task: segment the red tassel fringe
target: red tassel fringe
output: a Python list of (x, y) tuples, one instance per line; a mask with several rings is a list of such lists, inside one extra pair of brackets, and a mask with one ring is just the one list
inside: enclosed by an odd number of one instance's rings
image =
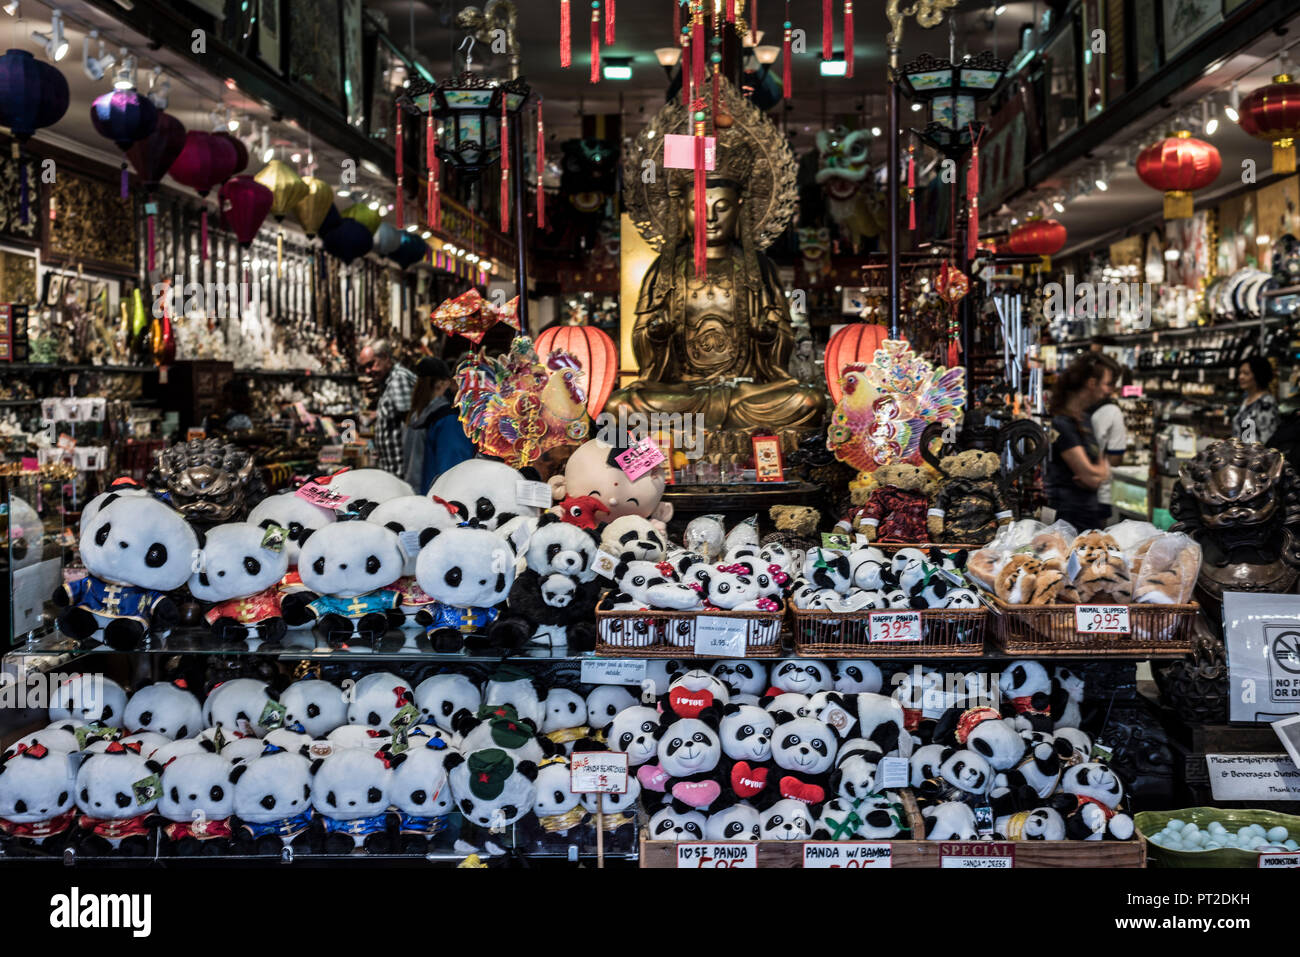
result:
[(681, 42), (681, 0), (673, 0), (673, 41), (676, 45)]
[(855, 42), (853, 0), (844, 0), (844, 41), (846, 64), (846, 78), (854, 78), (854, 46)]
[(605, 41), (606, 45), (611, 45), (615, 43), (615, 23), (616, 17), (615, 0), (606, 0), (605, 11)]
[(427, 101), (426, 138), (426, 170), (428, 181), (427, 185), (426, 212), (427, 223), (431, 229), (441, 229), (440, 188), (440, 162), (437, 155), (434, 122), (432, 110), (432, 95), (430, 94)]
[(909, 206), (909, 230), (916, 230), (915, 197), (915, 147), (912, 143), (908, 148), (908, 160), (907, 183)]
[(500, 189), (500, 232), (505, 233), (510, 232), (510, 182), (511, 162), (510, 158), (511, 146), (511, 138), (508, 123), (507, 98), (503, 95), (501, 105), (500, 131), (501, 147), (501, 166)]
[(783, 38), (783, 96), (788, 101), (792, 96), (792, 29), (789, 25), (790, 21), (789, 0), (786, 1), (786, 17)]
[[(697, 98), (701, 96), (705, 80), (704, 70), (706, 42), (705, 44), (703, 17), (696, 20), (693, 24), (692, 43), (692, 71), (694, 94)], [(703, 109), (702, 103), (699, 109)]]
[(568, 68), (571, 64), (571, 17), (570, 0), (561, 0), (560, 7), (560, 58), (562, 68)]
[(751, 45), (757, 45), (757, 36), (758, 0), (751, 0), (751, 9), (749, 21), (750, 29), (750, 41)]
[(736, 18), (735, 0), (726, 0), (726, 22), (734, 25)]
[(590, 26), (591, 63), (590, 82), (594, 84), (599, 82), (600, 76), (600, 14), (599, 5), (592, 7)]
[(539, 97), (537, 108), (537, 170), (536, 221), (538, 231), (546, 229), (544, 181), (545, 157), (545, 144), (543, 110), (542, 101)]
[(822, 34), (823, 60), (829, 60), (833, 59), (833, 27), (832, 0), (822, 0), (823, 25)]
[(395, 227), (400, 230), (404, 228), (404, 195), (403, 184), (404, 164), (403, 141), (403, 110), (399, 104), (396, 109), (395, 132), (396, 162), (396, 180), (397, 194), (395, 206)]
[[(703, 121), (695, 121), (694, 126), (695, 137), (694, 142), (694, 258), (695, 274), (697, 278), (704, 278), (707, 274), (707, 225), (706, 192), (707, 183), (705, 147), (705, 125)], [(694, 114), (702, 111), (705, 105), (702, 99), (698, 99), (692, 104)]]
[(973, 138), (971, 156), (967, 173), (967, 197), (969, 201), (969, 210), (967, 240), (967, 259), (973, 259), (977, 253), (978, 245), (979, 219), (979, 205), (978, 196), (980, 187), (979, 166), (979, 142)]

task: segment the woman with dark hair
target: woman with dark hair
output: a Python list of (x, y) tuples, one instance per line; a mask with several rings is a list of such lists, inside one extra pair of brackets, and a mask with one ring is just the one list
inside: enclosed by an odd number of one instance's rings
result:
[(405, 471), (403, 478), (420, 494), (426, 494), (436, 478), (450, 467), (475, 456), (474, 446), (465, 435), (452, 400), (455, 395), (453, 375), (448, 365), (440, 358), (424, 357), (416, 366), (417, 379), (403, 437)]
[(1277, 402), (1269, 390), (1274, 377), (1273, 367), (1265, 357), (1253, 355), (1244, 360), (1238, 370), (1238, 384), (1243, 393), (1242, 403), (1233, 420), (1234, 435), (1243, 441), (1268, 444), (1279, 426), (1279, 411)]
[(1080, 532), (1093, 528), (1104, 527), (1111, 509), (1098, 503), (1097, 489), (1110, 479), (1110, 469), (1093, 432), (1089, 412), (1107, 393), (1113, 378), (1113, 371), (1093, 353), (1078, 358), (1059, 374), (1051, 398), (1051, 452), (1047, 467), (1045, 492), (1058, 520), (1066, 520)]

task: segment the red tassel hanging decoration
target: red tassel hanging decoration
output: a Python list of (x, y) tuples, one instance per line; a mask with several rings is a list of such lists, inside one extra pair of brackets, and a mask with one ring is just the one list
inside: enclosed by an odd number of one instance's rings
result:
[(698, 98), (692, 103), (694, 130), (694, 161), (693, 165), (694, 179), (694, 264), (696, 277), (703, 279), (707, 274), (707, 225), (706, 192), (707, 183), (705, 145), (705, 104), (703, 98)]
[(428, 179), (427, 196), (427, 222), (431, 229), (441, 229), (440, 189), (440, 162), (437, 156), (433, 113), (432, 108), (432, 94), (429, 94), (427, 101), (426, 126), (426, 170)]
[(735, 11), (736, 0), (726, 0), (726, 22), (733, 25), (736, 21), (736, 9)]
[(978, 249), (979, 217), (979, 204), (978, 195), (980, 186), (979, 171), (979, 143), (977, 138), (972, 135), (972, 150), (967, 175), (967, 197), (969, 204), (969, 210), (967, 230), (966, 256), (968, 260), (974, 259)]
[(693, 56), (690, 32), (690, 27), (686, 26), (680, 36), (683, 50), (680, 62), (683, 80), (682, 85), (683, 105), (688, 107), (693, 101), (695, 93), (692, 80), (692, 72), (690, 66)]
[(854, 44), (855, 40), (854, 31), (854, 13), (852, 0), (844, 0), (844, 41), (846, 64), (846, 78), (854, 78)]
[(792, 22), (790, 21), (789, 0), (786, 0), (786, 18), (784, 23), (783, 44), (783, 96), (788, 101), (792, 96)]
[(616, 0), (606, 0), (605, 11), (605, 41), (606, 45), (611, 45), (615, 43), (615, 27), (616, 13), (615, 4)]
[(399, 104), (396, 109), (395, 130), (396, 168), (396, 181), (397, 195), (395, 205), (395, 227), (400, 230), (404, 228), (404, 192), (403, 188), (404, 168), (403, 137), (403, 110)]
[(704, 70), (706, 44), (705, 40), (704, 21), (702, 12), (703, 4), (697, 2), (692, 27), (692, 79), (695, 97), (700, 98), (705, 81)]
[(569, 68), (572, 60), (571, 53), (571, 15), (570, 0), (560, 0), (560, 55), (562, 68)]
[(751, 8), (749, 20), (750, 30), (750, 42), (751, 46), (757, 46), (757, 36), (758, 0), (751, 0)]
[(600, 0), (592, 0), (592, 9), (590, 25), (591, 65), (590, 82), (594, 84), (599, 82), (600, 76)]
[(510, 195), (509, 191), (511, 166), (510, 156), (511, 148), (511, 140), (507, 107), (507, 96), (503, 93), (501, 99), (500, 136), (501, 143), (500, 210), (500, 231), (508, 234), (510, 223)]
[(537, 229), (541, 231), (546, 229), (545, 208), (544, 177), (545, 161), (545, 145), (543, 111), (542, 101), (539, 96), (537, 107), (537, 134), (536, 161), (537, 165), (536, 198), (536, 217)]
[(909, 230), (916, 230), (915, 192), (916, 181), (915, 176), (915, 143), (909, 143), (908, 151), (907, 188), (908, 194), (909, 216)]
[(823, 25), (822, 36), (823, 59), (828, 61), (833, 58), (833, 27), (832, 0), (822, 0)]
[(681, 22), (681, 0), (673, 0), (673, 38), (675, 43), (679, 43), (681, 39), (681, 31), (682, 27)]

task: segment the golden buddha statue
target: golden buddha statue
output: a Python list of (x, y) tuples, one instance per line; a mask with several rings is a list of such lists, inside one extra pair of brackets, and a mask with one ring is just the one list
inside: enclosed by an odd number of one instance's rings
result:
[[(662, 170), (664, 134), (689, 132), (685, 110), (677, 103), (666, 104), (641, 134), (624, 162), (628, 210), (642, 235), (661, 251), (641, 282), (632, 339), (640, 380), (612, 394), (604, 410), (616, 416), (619, 412), (701, 414), (708, 432), (788, 433), (819, 428), (825, 402), (821, 389), (801, 384), (786, 371), (795, 339), (787, 303), (774, 264), (761, 253), (785, 228), (794, 214), (796, 165), (788, 144), (776, 128), (729, 84), (723, 81), (715, 170), (708, 174), (706, 197), (707, 271), (697, 278), (691, 241), (695, 225), (692, 170)], [(647, 161), (660, 173), (646, 177)]]

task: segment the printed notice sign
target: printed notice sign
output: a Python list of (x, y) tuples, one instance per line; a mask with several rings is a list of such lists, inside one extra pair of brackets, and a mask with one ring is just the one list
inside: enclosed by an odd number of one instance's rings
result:
[(1206, 754), (1206, 761), (1209, 772), (1212, 795), (1216, 801), (1257, 801), (1261, 800), (1292, 801), (1300, 799), (1300, 769), (1286, 754)]
[(581, 672), (580, 679), (583, 684), (631, 685), (640, 687), (645, 677), (646, 663), (645, 659), (586, 659), (581, 662)]
[(1281, 718), (1300, 713), (1300, 595), (1225, 592), (1223, 604), (1223, 631), (1228, 654), (1230, 718), (1233, 722), (1274, 722)]
[(1009, 842), (943, 842), (940, 846), (940, 868), (986, 869), (1008, 869), (1014, 866), (1014, 844)]

